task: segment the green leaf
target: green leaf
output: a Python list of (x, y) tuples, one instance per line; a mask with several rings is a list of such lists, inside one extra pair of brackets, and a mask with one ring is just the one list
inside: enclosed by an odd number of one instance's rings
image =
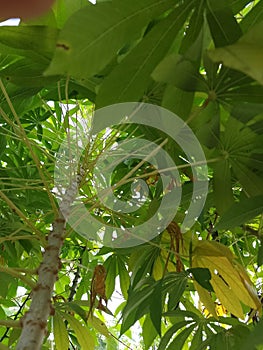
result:
[(263, 248), (262, 241), (258, 249), (257, 258), (257, 264), (258, 266), (262, 266), (263, 264)]
[(55, 15), (58, 28), (62, 28), (67, 20), (71, 16), (81, 8), (87, 6), (87, 1), (85, 0), (56, 0), (52, 7), (53, 10)]
[(128, 297), (128, 291), (130, 283), (130, 279), (129, 274), (123, 261), (119, 256), (118, 258), (118, 271), (119, 275), (120, 283), (121, 290), (124, 297), (126, 300)]
[(117, 262), (117, 256), (114, 254), (109, 257), (108, 257), (104, 263), (104, 266), (106, 270), (107, 275), (106, 276), (105, 284), (106, 288), (106, 295), (107, 299), (109, 299), (114, 291), (115, 287), (115, 281), (117, 273), (117, 267), (118, 269)]
[(232, 205), (226, 213), (222, 215), (219, 223), (214, 227), (219, 230), (226, 229), (230, 229), (245, 223), (251, 220), (263, 212), (263, 196), (261, 195), (259, 196), (243, 199), (239, 202)]
[(261, 84), (263, 84), (263, 44), (262, 46), (263, 38), (263, 22), (261, 22), (256, 25), (248, 32), (239, 39), (237, 43), (221, 48), (219, 48), (209, 52), (211, 59), (217, 62), (223, 62), (223, 64), (234, 69), (241, 71), (256, 80)]
[(215, 147), (218, 143), (219, 136), (220, 130), (220, 109), (218, 103), (214, 101), (210, 101), (206, 107), (201, 107), (198, 111), (196, 116), (193, 111), (192, 113), (194, 117), (192, 121), (190, 115), (190, 122), (189, 126), (192, 128), (201, 144), (209, 148)]
[(137, 290), (131, 292), (128, 299), (127, 303), (124, 308), (122, 314), (123, 320), (121, 326), (121, 334), (125, 333), (135, 322), (147, 312), (151, 303), (151, 298), (153, 291), (153, 284), (154, 284), (152, 279), (147, 279), (141, 283), (144, 288), (141, 290), (137, 288)]
[(263, 178), (254, 171), (251, 170), (251, 166), (244, 164), (239, 160), (241, 159), (233, 159), (235, 158), (231, 159), (233, 170), (241, 184), (244, 189), (249, 196), (256, 196), (263, 193)]
[(13, 53), (31, 58), (35, 58), (39, 62), (48, 62), (52, 56), (55, 49), (55, 44), (58, 34), (58, 30), (55, 28), (44, 26), (6, 26), (0, 28), (0, 43), (5, 46), (0, 46), (0, 52), (7, 53)]
[(174, 86), (170, 85), (168, 85), (163, 95), (162, 106), (167, 109), (171, 111), (177, 115), (185, 121), (188, 117), (191, 111), (193, 103), (194, 97), (194, 93), (192, 92), (185, 91)]
[(6, 68), (1, 70), (1, 76), (9, 82), (18, 85), (26, 87), (36, 87), (40, 86), (41, 87), (47, 85), (45, 84), (50, 84), (57, 81), (59, 79), (56, 77), (44, 77), (42, 73), (47, 67), (47, 63), (38, 62), (30, 57), (24, 57), (10, 65)]
[(10, 348), (19, 337), (21, 334), (21, 329), (15, 328), (10, 332), (8, 343), (9, 348), (10, 350)]
[(5, 135), (1, 133), (0, 136), (0, 158), (1, 156), (5, 151), (7, 142), (6, 141), (6, 137)]
[(177, 305), (186, 287), (188, 276), (189, 275), (185, 272), (181, 272), (183, 273), (172, 273), (166, 274), (163, 280), (163, 293), (167, 293), (169, 294), (168, 305), (168, 310), (173, 310)]
[[(196, 7), (192, 14), (192, 15), (189, 21), (189, 24), (186, 29), (186, 33), (183, 37), (179, 52), (183, 54), (187, 52), (191, 46), (195, 46), (196, 42), (197, 42), (203, 27), (204, 21), (204, 17), (203, 13), (204, 9), (204, 3), (205, 2), (201, 1), (198, 3), (196, 3)], [(195, 60), (199, 61), (201, 57), (201, 51), (199, 47), (197, 54), (192, 56), (192, 59)], [(193, 57), (196, 56), (198, 57)]]
[(229, 5), (231, 8), (233, 12), (233, 14), (237, 14), (239, 12), (249, 3), (250, 3), (250, 0), (231, 0), (226, 4), (230, 4)]
[(148, 246), (141, 247), (131, 255), (130, 260), (130, 264), (134, 259), (134, 266), (129, 266), (130, 270), (132, 270), (131, 283), (133, 287), (143, 278), (151, 271), (153, 264), (159, 254), (159, 247), (157, 247), (150, 245), (146, 245)]
[(145, 92), (150, 80), (150, 76), (155, 67), (165, 55), (186, 19), (191, 7), (183, 5), (174, 11), (165, 19), (157, 24), (143, 39), (121, 62), (104, 81), (100, 88), (96, 102), (96, 107), (99, 108), (111, 104), (121, 102), (137, 101), (142, 97)]
[(187, 339), (196, 326), (196, 324), (194, 324), (190, 326), (189, 327), (184, 329), (183, 331), (179, 333), (179, 335), (175, 337), (175, 338), (167, 348), (167, 350), (171, 350), (175, 349), (175, 347), (179, 350), (183, 349), (183, 347)]
[(199, 350), (203, 341), (203, 327), (200, 325), (195, 332), (195, 333), (191, 342), (190, 350)]
[(75, 333), (79, 343), (82, 350), (89, 350), (94, 349), (95, 345), (95, 344), (94, 340), (87, 327), (82, 324), (82, 323), (72, 316), (68, 314), (63, 314), (63, 316), (69, 323)]
[(193, 274), (194, 277), (197, 282), (204, 288), (211, 292), (213, 291), (213, 288), (210, 282), (211, 278), (211, 274), (208, 268), (191, 268), (186, 271), (188, 271)]
[(77, 314), (78, 314), (85, 322), (87, 318), (87, 314), (85, 310), (76, 303), (74, 302), (69, 302), (64, 304), (66, 305), (64, 306), (67, 306), (69, 310), (69, 311), (73, 312), (72, 311)]
[(163, 12), (168, 9), (175, 3), (171, 0), (147, 0), (143, 1), (137, 0), (126, 0), (125, 3), (121, 0), (117, 0), (113, 2), (104, 2), (93, 5), (87, 2), (87, 6), (72, 15), (66, 23), (61, 31), (58, 39), (56, 52), (50, 67), (47, 69), (46, 74), (66, 74), (83, 79), (89, 77), (98, 72), (107, 65), (110, 61), (122, 47), (126, 43), (137, 38), (141, 34), (142, 28), (146, 26), (149, 21)]
[(162, 279), (155, 284), (151, 297), (150, 306), (150, 316), (153, 324), (155, 328), (159, 335), (161, 335), (161, 318), (163, 306), (162, 303)]
[(263, 321), (261, 320), (255, 327), (249, 335), (248, 334), (241, 345), (240, 343), (238, 348), (238, 346), (233, 349), (236, 350), (245, 350), (250, 349), (253, 350), (262, 348), (258, 346), (262, 346), (263, 340), (263, 334), (262, 330), (263, 326)]
[(165, 350), (167, 345), (169, 342), (171, 338), (178, 330), (183, 328), (184, 327), (188, 324), (188, 321), (183, 321), (178, 323), (177, 323), (172, 326), (164, 335), (161, 339), (161, 341), (159, 345), (158, 350)]
[(180, 89), (190, 92), (198, 90), (199, 91), (207, 91), (207, 86), (205, 81), (201, 75), (197, 71), (194, 65), (189, 59), (185, 59), (182, 55), (174, 54), (170, 54), (163, 59), (154, 71), (152, 75), (155, 80), (161, 82), (170, 84), (175, 86)]
[(245, 33), (258, 23), (260, 23), (263, 19), (263, 2), (261, 1), (255, 4), (255, 5), (242, 20), (240, 23), (240, 26), (244, 33)]
[(68, 333), (64, 322), (61, 316), (58, 312), (56, 312), (53, 318), (53, 327), (54, 339), (56, 347), (57, 350), (68, 350), (69, 346), (69, 342)]
[(227, 211), (232, 204), (233, 206), (234, 200), (232, 188), (232, 181), (230, 165), (228, 159), (226, 159), (221, 161), (214, 164), (213, 165), (214, 174), (213, 179), (213, 191), (215, 203), (217, 209), (220, 214), (222, 214)]
[(149, 314), (147, 314), (144, 321), (142, 329), (142, 333), (145, 349), (146, 350), (151, 346), (154, 340), (158, 334), (154, 325), (153, 324)]
[(242, 33), (237, 21), (233, 15), (232, 11), (228, 4), (227, 0), (221, 0), (220, 2), (216, 0), (207, 0), (207, 18), (210, 29), (215, 45), (216, 46), (223, 46), (231, 44), (238, 40)]

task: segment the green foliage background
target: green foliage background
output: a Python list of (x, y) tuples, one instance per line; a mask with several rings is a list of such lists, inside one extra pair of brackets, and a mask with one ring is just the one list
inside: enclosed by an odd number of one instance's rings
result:
[[(204, 150), (209, 166), (210, 187), (205, 207), (197, 222), (183, 238), (183, 246), (176, 253), (171, 244), (172, 239), (167, 230), (155, 239), (140, 246), (126, 249), (111, 249), (93, 241), (86, 240), (68, 227), (61, 255), (62, 264), (54, 290), (53, 300), (55, 315), (48, 320), (48, 333), (42, 349), (106, 349), (130, 348), (155, 349), (263, 349), (262, 323), (260, 313), (243, 304), (244, 321), (227, 311), (216, 318), (207, 316), (198, 300), (194, 282), (198, 282), (217, 304), (220, 297), (211, 290), (211, 265), (195, 271), (191, 260), (197, 240), (218, 241), (235, 254), (237, 262), (247, 270), (260, 298), (262, 293), (263, 233), (263, 134), (263, 1), (235, 0), (123, 0), (99, 1), (94, 5), (83, 0), (57, 0), (48, 14), (41, 18), (15, 27), (4, 26), (0, 27), (0, 250), (0, 349), (15, 348), (21, 329), (18, 321), (29, 308), (32, 289), (37, 279), (37, 271), (57, 207), (53, 189), (54, 181), (53, 177), (55, 158), (62, 141), (81, 116), (91, 123), (93, 110), (119, 102), (143, 101), (164, 107), (175, 113), (192, 128)], [(90, 169), (89, 178), (80, 190), (87, 201), (87, 207), (99, 210), (102, 223), (123, 223), (118, 214), (100, 207), (95, 195), (91, 180), (96, 158), (114, 143), (133, 135), (162, 140), (163, 134), (132, 126), (125, 131), (111, 130), (111, 138), (105, 143), (101, 142), (103, 133), (91, 142), (84, 157)], [(94, 268), (102, 263), (107, 269), (106, 294), (109, 299), (115, 290), (122, 293), (122, 301), (112, 316), (95, 309), (93, 322), (86, 319), (90, 304), (87, 300)], [(183, 195), (179, 210), (174, 220), (180, 226), (191, 197), (192, 179), (186, 167), (181, 174), (183, 185)], [(152, 207), (148, 204), (141, 210), (139, 218), (132, 215), (125, 219), (128, 224), (146, 220)], [(137, 164), (130, 162), (117, 169), (113, 181), (118, 182)], [(182, 153), (171, 141), (166, 148), (177, 162), (183, 164)], [(158, 182), (149, 176), (151, 196), (160, 200)], [(127, 183), (115, 192), (125, 200), (129, 197), (129, 187)], [(134, 341), (130, 328), (137, 320), (140, 331)], [(152, 172), (146, 163), (137, 174)], [(178, 255), (184, 268), (179, 271)]]

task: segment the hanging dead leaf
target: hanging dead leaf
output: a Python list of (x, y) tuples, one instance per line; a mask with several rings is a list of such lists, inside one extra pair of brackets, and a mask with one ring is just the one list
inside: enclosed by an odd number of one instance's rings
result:
[[(106, 308), (107, 304), (107, 300), (105, 292), (106, 289), (105, 285), (106, 275), (106, 270), (104, 266), (102, 265), (97, 265), (94, 270), (94, 271), (91, 284), (90, 293), (90, 307), (89, 312), (87, 318), (91, 315), (95, 305), (97, 295), (99, 299), (97, 307), (98, 309), (103, 310)], [(105, 307), (102, 302), (103, 301), (104, 301), (106, 305)]]

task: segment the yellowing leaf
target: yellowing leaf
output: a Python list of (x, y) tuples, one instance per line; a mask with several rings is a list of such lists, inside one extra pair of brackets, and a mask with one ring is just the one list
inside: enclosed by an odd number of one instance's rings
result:
[(200, 256), (224, 256), (231, 260), (235, 258), (232, 252), (226, 246), (219, 243), (215, 241), (209, 241), (205, 240), (203, 241), (196, 241), (193, 248), (194, 254)]
[(93, 317), (90, 317), (88, 321), (99, 333), (103, 335), (107, 338), (110, 337), (110, 334), (107, 328), (107, 327), (104, 322), (97, 317), (93, 315)]
[[(254, 309), (261, 310), (261, 305), (253, 286), (246, 272), (241, 265), (235, 261), (235, 257), (229, 249), (229, 248), (217, 242), (211, 241), (198, 241), (193, 249), (192, 266), (193, 267), (209, 268), (211, 275), (211, 284), (217, 297), (227, 310), (239, 318), (244, 318), (241, 302), (246, 305)], [(195, 281), (195, 286), (202, 302), (213, 316), (215, 315), (215, 307), (213, 303), (211, 295), (199, 285)]]

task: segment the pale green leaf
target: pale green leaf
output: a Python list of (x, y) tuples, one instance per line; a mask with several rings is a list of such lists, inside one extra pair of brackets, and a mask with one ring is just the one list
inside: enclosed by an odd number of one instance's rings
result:
[(156, 337), (158, 334), (155, 328), (149, 315), (150, 314), (147, 314), (144, 321), (142, 328), (142, 334), (144, 342), (145, 348), (145, 350), (146, 350), (152, 345), (153, 341)]
[[(48, 61), (52, 56), (55, 49), (55, 44), (58, 34), (58, 30), (54, 28), (45, 26), (23, 26), (19, 27), (13, 26), (7, 26), (5, 27), (1, 27), (0, 34), (0, 44), (3, 45), (4, 53), (12, 53), (24, 55), (31, 58), (37, 58), (38, 62), (44, 62)], [(0, 51), (2, 51), (2, 47), (0, 45)]]
[(100, 71), (116, 54), (122, 47), (126, 43), (136, 38), (140, 35), (142, 30), (152, 18), (159, 15), (164, 11), (170, 8), (175, 2), (171, 0), (147, 0), (143, 1), (137, 0), (126, 0), (125, 3), (121, 0), (117, 0), (113, 2), (104, 2), (93, 5), (87, 2), (87, 6), (73, 14), (66, 23), (61, 32), (57, 44), (57, 48), (52, 63), (45, 73), (53, 75), (64, 74), (68, 74), (80, 78), (87, 78)]
[(53, 327), (54, 339), (56, 347), (57, 350), (68, 350), (69, 346), (69, 342), (68, 333), (64, 322), (62, 318), (58, 312), (56, 312), (53, 318)]
[(110, 334), (106, 325), (102, 320), (97, 317), (93, 315), (93, 316), (89, 318), (88, 322), (101, 334), (105, 336), (106, 338), (110, 337)]
[(112, 337), (107, 338), (106, 340), (107, 346), (106, 350), (117, 350), (119, 349), (117, 340), (111, 336)]
[(95, 341), (87, 327), (82, 324), (82, 323), (72, 316), (68, 314), (64, 314), (65, 319), (69, 322), (70, 326), (73, 330), (75, 333), (82, 350), (90, 350), (94, 349), (95, 345)]
[(238, 40), (235, 44), (220, 48), (214, 50), (209, 52), (211, 59), (218, 62), (221, 62), (225, 65), (234, 69), (239, 70), (255, 79), (260, 83), (263, 84), (263, 22), (256, 25), (248, 32)]

